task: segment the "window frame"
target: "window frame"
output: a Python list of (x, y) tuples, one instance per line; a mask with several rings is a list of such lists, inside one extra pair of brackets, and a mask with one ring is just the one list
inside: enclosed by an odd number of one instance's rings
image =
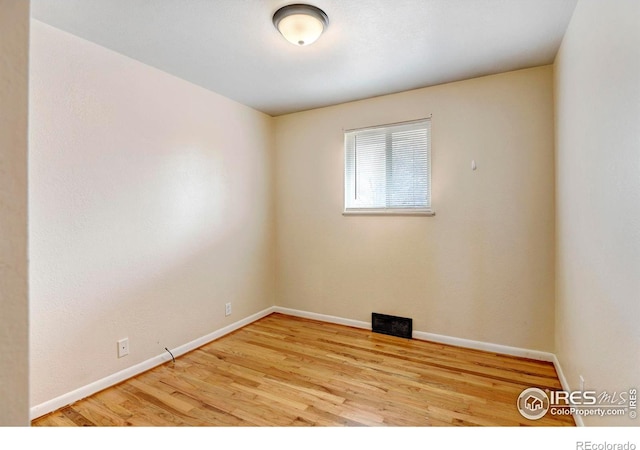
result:
[[(343, 189), (343, 215), (390, 215), (434, 216), (435, 212), (433, 208), (432, 195), (432, 190), (431, 131), (431, 121), (432, 117), (429, 116), (424, 118), (401, 122), (344, 130), (344, 144), (343, 148), (344, 154)], [(351, 135), (353, 140), (359, 134), (371, 133), (381, 129), (390, 130), (414, 124), (420, 124), (422, 123), (426, 124), (427, 134), (427, 189), (428, 205), (424, 207), (357, 207), (349, 206), (348, 195), (352, 194), (356, 189), (355, 182), (355, 174), (350, 175), (348, 172), (350, 166), (349, 158), (355, 158), (355, 155), (350, 154), (350, 149), (349, 140)], [(390, 163), (389, 159), (390, 149), (387, 144), (385, 147), (386, 160), (386, 164)], [(385, 186), (388, 187), (390, 179), (388, 177), (385, 181)], [(356, 170), (354, 161), (354, 166), (353, 171)], [(350, 178), (354, 180), (350, 184)], [(356, 151), (352, 144), (353, 151)]]

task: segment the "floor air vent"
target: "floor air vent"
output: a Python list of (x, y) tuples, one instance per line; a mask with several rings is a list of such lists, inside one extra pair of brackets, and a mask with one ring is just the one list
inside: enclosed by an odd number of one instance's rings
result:
[(372, 331), (375, 332), (410, 339), (412, 338), (412, 319), (393, 316), (376, 313), (372, 313)]

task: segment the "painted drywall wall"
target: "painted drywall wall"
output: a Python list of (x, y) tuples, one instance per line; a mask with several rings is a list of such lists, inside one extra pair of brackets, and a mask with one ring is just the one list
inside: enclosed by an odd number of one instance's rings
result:
[(29, 424), (28, 339), (28, 274), (27, 251), (27, 154), (29, 29), (29, 2), (20, 0), (0, 0), (0, 227), (0, 359), (0, 426), (23, 426)]
[[(30, 164), (29, 175), (31, 322), (31, 403), (35, 406), (103, 378), (210, 333), (273, 305), (273, 133), (272, 118), (211, 92), (34, 20), (31, 32)], [(129, 337), (130, 355), (118, 359), (116, 341)], [(225, 318), (226, 302), (232, 302), (232, 315)]]
[[(277, 300), (279, 306), (370, 322), (371, 311), (414, 318), (414, 330), (544, 351), (554, 350), (554, 141), (552, 69), (551, 65), (385, 96), (276, 118)], [(432, 114), (433, 205), (435, 217), (380, 216), (343, 216), (343, 130), (421, 118)], [(476, 160), (477, 170), (471, 171), (471, 161)]]
[[(640, 217), (640, 34), (640, 3), (634, 0), (609, 2), (582, 0), (578, 3), (555, 63), (557, 154), (557, 282), (556, 351), (572, 389), (580, 389), (579, 375), (585, 378), (585, 388), (598, 391), (619, 392), (640, 387)], [(620, 417), (585, 417), (585, 425), (639, 425), (625, 415)]]

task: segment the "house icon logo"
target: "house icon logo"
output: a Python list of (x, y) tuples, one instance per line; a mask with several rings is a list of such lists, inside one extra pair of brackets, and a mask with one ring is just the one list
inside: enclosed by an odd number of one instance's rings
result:
[(517, 402), (517, 407), (521, 415), (526, 418), (532, 420), (537, 420), (543, 417), (548, 411), (550, 402), (546, 393), (538, 388), (526, 388), (519, 396)]

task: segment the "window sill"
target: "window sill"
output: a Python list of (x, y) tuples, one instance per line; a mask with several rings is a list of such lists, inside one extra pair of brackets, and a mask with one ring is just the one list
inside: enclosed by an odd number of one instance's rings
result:
[(395, 215), (396, 216), (400, 215), (409, 216), (435, 216), (435, 211), (427, 209), (390, 209), (382, 208), (380, 209), (348, 209), (344, 210), (342, 214), (346, 216), (355, 215), (391, 216)]

